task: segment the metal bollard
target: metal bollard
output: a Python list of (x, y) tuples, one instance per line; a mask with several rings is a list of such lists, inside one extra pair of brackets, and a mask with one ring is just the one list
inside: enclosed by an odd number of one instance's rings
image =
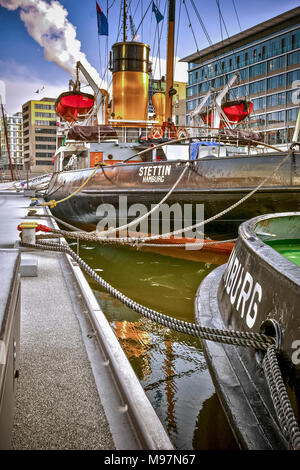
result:
[(22, 242), (31, 244), (35, 244), (36, 242), (36, 229), (39, 223), (35, 222), (22, 222), (18, 227), (21, 231), (21, 236)]

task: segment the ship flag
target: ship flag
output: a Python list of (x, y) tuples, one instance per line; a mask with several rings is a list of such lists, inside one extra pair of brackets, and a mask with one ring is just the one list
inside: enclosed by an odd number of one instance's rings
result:
[(154, 13), (155, 14), (157, 23), (158, 23), (163, 20), (164, 16), (161, 13), (158, 8), (153, 1), (152, 6), (152, 10)]
[(96, 3), (97, 20), (98, 28), (98, 35), (103, 35), (108, 36), (108, 22), (106, 16), (105, 16), (97, 2)]

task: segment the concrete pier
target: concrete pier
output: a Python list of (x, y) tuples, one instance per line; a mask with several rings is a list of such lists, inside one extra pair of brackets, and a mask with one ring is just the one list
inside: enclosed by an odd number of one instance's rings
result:
[(12, 441), (12, 447), (16, 449), (111, 449), (115, 448), (106, 416), (98, 394), (90, 363), (84, 345), (78, 321), (73, 311), (73, 306), (57, 255), (49, 253), (38, 253), (38, 287), (36, 277), (22, 278), (20, 376), (17, 391), (17, 403)]
[[(58, 450), (77, 449), (111, 450), (160, 449), (174, 449), (101, 310), (81, 270), (68, 255), (38, 250), (23, 250), (21, 260), (33, 259), (32, 276), (21, 277), (21, 332), (19, 366), (20, 374), (17, 380), (15, 413), (11, 444), (12, 449)], [(27, 216), (30, 200), (21, 193), (5, 192), (0, 189), (0, 249), (10, 250), (18, 247), (19, 234), (17, 227)], [(42, 224), (51, 225), (50, 219), (37, 219)], [(40, 206), (39, 215), (47, 215), (48, 211)]]

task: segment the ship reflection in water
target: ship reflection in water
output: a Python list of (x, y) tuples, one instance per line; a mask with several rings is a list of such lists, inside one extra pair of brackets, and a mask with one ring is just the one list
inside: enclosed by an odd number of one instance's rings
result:
[[(88, 279), (103, 310), (118, 338), (148, 397), (169, 435), (175, 447), (179, 449), (237, 449), (235, 441), (217, 398), (204, 357), (200, 342), (197, 338), (179, 333), (157, 324), (134, 312), (102, 290), (90, 279)], [(138, 251), (122, 247), (103, 247), (82, 244), (80, 248), (80, 256), (107, 281), (127, 295), (142, 304), (179, 319), (194, 322), (193, 311), (194, 296), (200, 281), (217, 265), (199, 261), (195, 262), (147, 252)], [(220, 258), (220, 264), (224, 262), (224, 258)]]

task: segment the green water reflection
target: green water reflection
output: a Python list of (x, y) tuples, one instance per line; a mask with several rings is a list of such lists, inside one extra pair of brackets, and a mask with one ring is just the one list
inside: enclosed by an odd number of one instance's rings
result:
[[(89, 278), (90, 284), (105, 314), (117, 336), (147, 395), (176, 448), (181, 449), (236, 449), (235, 442), (219, 403), (207, 367), (200, 341), (196, 338), (172, 331), (149, 320), (131, 310), (105, 292)], [(80, 256), (107, 281), (137, 302), (179, 319), (194, 322), (193, 305), (195, 293), (201, 281), (217, 265), (199, 261), (195, 262), (121, 247), (101, 247), (83, 243), (80, 248)]]

